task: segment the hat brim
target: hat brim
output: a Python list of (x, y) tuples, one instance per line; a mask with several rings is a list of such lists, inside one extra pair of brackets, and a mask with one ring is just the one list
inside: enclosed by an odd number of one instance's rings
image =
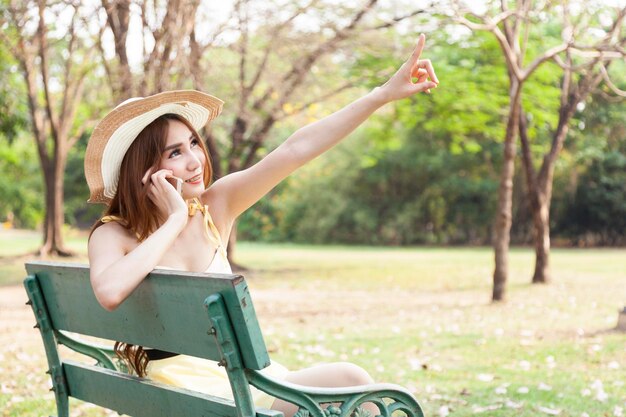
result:
[(88, 201), (94, 203), (109, 203), (116, 193), (121, 163), (128, 149), (141, 131), (156, 119), (165, 114), (177, 114), (188, 120), (195, 129), (199, 130), (220, 114), (223, 107), (223, 101), (213, 96), (194, 90), (180, 90), (160, 93), (155, 95), (126, 102), (116, 108), (104, 117), (94, 129), (88, 144), (85, 155), (85, 175), (90, 191), (90, 197)]

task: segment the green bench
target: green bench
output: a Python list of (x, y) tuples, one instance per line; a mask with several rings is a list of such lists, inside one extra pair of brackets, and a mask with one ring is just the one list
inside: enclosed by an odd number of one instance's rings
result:
[[(26, 264), (27, 276), (24, 283), (44, 344), (59, 416), (69, 416), (69, 396), (129, 415), (153, 417), (234, 416), (283, 417), (281, 412), (254, 407), (250, 392), (250, 384), (273, 396), (295, 404), (299, 407), (296, 417), (360, 417), (368, 413), (359, 407), (367, 402), (376, 404), (382, 417), (400, 414), (410, 417), (423, 417), (422, 408), (408, 391), (396, 385), (384, 384), (338, 389), (304, 387), (272, 379), (260, 372), (270, 361), (256, 316), (247, 284), (242, 276), (155, 270), (118, 309), (110, 313), (98, 305), (90, 285), (88, 266), (66, 263), (32, 262)], [(87, 342), (75, 334), (129, 343), (216, 361), (225, 366), (234, 396), (234, 401), (170, 386), (126, 373), (110, 347)], [(61, 358), (58, 345), (64, 345), (95, 360), (80, 362)]]

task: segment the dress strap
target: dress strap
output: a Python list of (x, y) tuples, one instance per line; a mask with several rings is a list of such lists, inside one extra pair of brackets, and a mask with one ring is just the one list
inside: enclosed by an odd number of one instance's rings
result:
[[(103, 223), (117, 222), (119, 224), (123, 227), (129, 229), (127, 221), (123, 218), (119, 216), (113, 215), (106, 215), (99, 220)], [(140, 236), (139, 234), (135, 232), (135, 235), (138, 241), (141, 241)]]
[(219, 231), (215, 225), (209, 212), (208, 205), (202, 204), (198, 198), (194, 198), (192, 202), (189, 206), (189, 216), (194, 216), (198, 209), (203, 214), (205, 231), (208, 237), (217, 247), (218, 252), (223, 256), (227, 258), (226, 248), (223, 244)]
[(126, 223), (124, 219), (121, 217), (114, 215), (106, 215), (108, 216), (104, 216), (99, 220), (103, 223), (116, 222), (124, 224)]

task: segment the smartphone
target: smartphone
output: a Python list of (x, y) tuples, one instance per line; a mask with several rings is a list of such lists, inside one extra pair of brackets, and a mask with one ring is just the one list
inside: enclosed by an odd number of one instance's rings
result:
[(166, 179), (175, 187), (175, 188), (178, 193), (182, 195), (182, 192), (183, 180), (179, 178), (175, 177), (170, 177)]

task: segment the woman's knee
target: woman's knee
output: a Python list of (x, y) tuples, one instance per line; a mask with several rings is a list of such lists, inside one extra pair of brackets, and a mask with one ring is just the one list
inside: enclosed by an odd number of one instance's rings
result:
[(350, 386), (365, 385), (375, 383), (371, 377), (368, 372), (359, 366), (355, 364), (347, 362), (339, 362), (335, 364), (335, 365), (342, 381), (343, 381), (342, 385), (346, 386)]

